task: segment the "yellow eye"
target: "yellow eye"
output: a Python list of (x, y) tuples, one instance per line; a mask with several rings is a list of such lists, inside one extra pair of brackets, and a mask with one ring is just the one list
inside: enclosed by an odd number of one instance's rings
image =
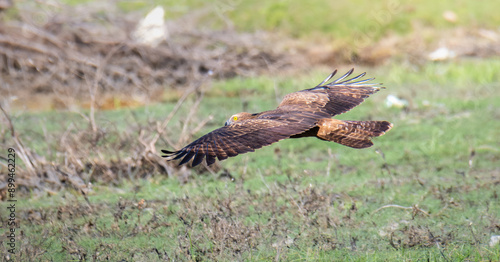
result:
[(237, 121), (238, 119), (237, 115), (236, 117), (235, 115), (233, 118), (234, 121)]

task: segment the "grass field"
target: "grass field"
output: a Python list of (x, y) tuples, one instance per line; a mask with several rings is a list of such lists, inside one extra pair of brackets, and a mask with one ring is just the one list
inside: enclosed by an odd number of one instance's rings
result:
[[(71, 261), (75, 260), (148, 261), (421, 261), (500, 261), (500, 245), (489, 246), (491, 236), (500, 235), (500, 93), (500, 61), (494, 57), (450, 60), (446, 62), (427, 62), (417, 66), (392, 60), (377, 67), (356, 66), (356, 73), (366, 72), (386, 87), (358, 107), (337, 118), (349, 120), (387, 120), (395, 124), (391, 131), (375, 140), (372, 148), (357, 150), (311, 138), (282, 141), (252, 153), (228, 159), (220, 163), (221, 169), (214, 173), (178, 168), (171, 177), (152, 173), (144, 177), (129, 176), (107, 183), (87, 177), (85, 181), (94, 184), (86, 197), (71, 186), (57, 192), (34, 192), (18, 197), (16, 216), (21, 223), (16, 240), (18, 253), (14, 256), (7, 253), (6, 227), (0, 228), (2, 259), (14, 258), (18, 261)], [(298, 75), (262, 75), (250, 78), (239, 77), (208, 82), (203, 88), (205, 96), (196, 110), (196, 94), (189, 97), (168, 126), (169, 139), (176, 141), (191, 110), (195, 110), (190, 128), (195, 128), (197, 122), (213, 117), (195, 136), (200, 136), (222, 125), (230, 115), (241, 111), (258, 112), (274, 108), (285, 94), (315, 86), (337, 66), (330, 68), (319, 66)], [(350, 21), (374, 8), (368, 5), (356, 10), (348, 4), (338, 4), (342, 17), (328, 16), (327, 9), (320, 8), (326, 1), (318, 1), (316, 16), (278, 23), (281, 8), (288, 15), (301, 12), (301, 8), (282, 0), (275, 4), (258, 3), (258, 12), (264, 12), (269, 20), (259, 21), (249, 16), (250, 1), (219, 2), (219, 8), (235, 5), (226, 16), (243, 30), (274, 29), (287, 34), (303, 36), (317, 16), (328, 17), (322, 23), (344, 19)], [(65, 157), (56, 153), (62, 137), (74, 130), (88, 125), (77, 113), (50, 111), (11, 114), (12, 121), (26, 146), (50, 161), (61, 162)], [(174, 107), (176, 100), (137, 108), (99, 111), (96, 120), (99, 127), (113, 134), (139, 136), (139, 127), (161, 122)], [(465, 18), (458, 23), (489, 26), (500, 23), (484, 2), (466, 11), (473, 2), (465, 1), (457, 13)], [(415, 7), (396, 17), (402, 21), (390, 25), (403, 29), (416, 19), (429, 20), (429, 26), (449, 26), (429, 19), (433, 14), (441, 14), (437, 9), (428, 10)], [(109, 146), (110, 154), (101, 158), (113, 160), (127, 154), (130, 145), (116, 145), (119, 139), (110, 135), (100, 142)], [(387, 108), (384, 101), (391, 94), (408, 101), (407, 108)], [(355, 37), (347, 35), (348, 28), (334, 30), (323, 24), (315, 32), (334, 31), (348, 43)], [(131, 2), (122, 5), (124, 11), (144, 4)], [(158, 140), (156, 149), (172, 149), (162, 140)], [(342, 65), (337, 67), (342, 74), (353, 66)], [(368, 18), (359, 22), (360, 29), (370, 23)], [(6, 215), (3, 210), (0, 216), (5, 226)], [(172, 8), (179, 15), (187, 10)], [(96, 154), (89, 145), (87, 155)], [(197, 1), (188, 1), (187, 6), (196, 5)], [(114, 148), (121, 148), (120, 152), (110, 153)], [(10, 139), (6, 131), (1, 139)], [(4, 211), (8, 202), (1, 202)]]
[[(169, 19), (188, 14), (194, 9), (203, 9), (205, 15), (201, 16), (205, 23), (204, 26), (227, 26), (227, 23), (231, 23), (240, 30), (271, 30), (301, 37), (310, 37), (316, 34), (322, 34), (337, 40), (353, 40), (358, 32), (368, 33), (377, 38), (391, 32), (406, 34), (411, 31), (413, 22), (440, 29), (457, 26), (481, 26), (495, 28), (500, 22), (500, 18), (490, 10), (500, 8), (500, 4), (495, 2), (455, 1), (447, 0), (437, 3), (431, 0), (417, 1), (375, 1), (359, 0), (343, 2), (316, 0), (309, 2), (292, 1), (288, 0), (272, 1), (223, 0), (217, 1), (188, 0), (182, 2), (171, 0), (156, 0), (155, 4), (167, 6), (166, 15)], [(151, 7), (151, 3), (142, 1), (125, 1), (118, 4), (122, 10), (128, 11), (147, 10)], [(455, 22), (449, 22), (442, 18), (442, 13), (448, 10), (455, 12), (458, 18)], [(70, 3), (81, 3), (81, 0), (64, 0)]]
[[(388, 86), (359, 107), (340, 117), (344, 119), (388, 119), (396, 125), (388, 134), (376, 140), (374, 148), (357, 150), (313, 139), (286, 140), (253, 153), (226, 160), (221, 164), (226, 171), (213, 175), (193, 175), (185, 182), (175, 177), (170, 178), (155, 176), (145, 179), (125, 180), (116, 185), (96, 184), (87, 204), (78, 192), (63, 191), (51, 196), (24, 199), (19, 204), (19, 215), (23, 221), (20, 245), (27, 252), (20, 255), (21, 260), (111, 259), (116, 260), (208, 259), (229, 260), (394, 260), (471, 261), (500, 259), (499, 247), (488, 247), (489, 239), (500, 231), (498, 191), (499, 187), (499, 95), (493, 83), (499, 83), (498, 75), (491, 73), (500, 70), (500, 63), (494, 60), (431, 64), (419, 70), (392, 66), (368, 70)], [(320, 70), (293, 80), (279, 77), (258, 77), (254, 79), (238, 79), (215, 83), (203, 101), (197, 117), (204, 118), (213, 113), (214, 118), (202, 133), (221, 124), (229, 114), (240, 110), (241, 98), (237, 95), (223, 100), (214, 94), (234, 85), (232, 92), (242, 92), (246, 89), (258, 90), (248, 100), (250, 111), (264, 110), (276, 104), (272, 82), (285, 94), (315, 84), (328, 72)], [(139, 122), (151, 118), (160, 118), (170, 105), (158, 104), (134, 111)], [(390, 93), (409, 100), (410, 106), (407, 110), (389, 109), (384, 106), (384, 99)], [(19, 128), (26, 127), (35, 119), (48, 123), (57, 113), (22, 115), (15, 121)], [(102, 113), (100, 121), (118, 123), (131, 114), (130, 110)], [(57, 133), (64, 124), (52, 126), (45, 127)], [(209, 110), (220, 104), (220, 111)]]

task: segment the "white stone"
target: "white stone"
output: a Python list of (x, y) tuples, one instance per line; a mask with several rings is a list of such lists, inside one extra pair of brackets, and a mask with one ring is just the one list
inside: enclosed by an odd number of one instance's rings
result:
[(451, 59), (456, 57), (456, 53), (452, 50), (449, 49), (445, 47), (440, 47), (428, 55), (428, 59), (432, 61), (442, 61)]
[(500, 244), (500, 235), (493, 235), (492, 237), (491, 235), (489, 246), (492, 247), (493, 247)]
[(168, 33), (164, 18), (165, 11), (162, 6), (158, 6), (148, 13), (145, 18), (141, 20), (132, 35), (133, 39), (140, 43), (155, 47), (157, 46), (168, 37)]
[(399, 108), (403, 108), (407, 107), (409, 103), (408, 102), (407, 100), (403, 99), (391, 94), (392, 95), (388, 95), (385, 100), (385, 105), (390, 108), (392, 107)]

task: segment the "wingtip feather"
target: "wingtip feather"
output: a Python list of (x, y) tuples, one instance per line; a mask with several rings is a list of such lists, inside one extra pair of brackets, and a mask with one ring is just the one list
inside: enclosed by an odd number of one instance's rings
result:
[[(385, 87), (378, 86), (382, 84), (383, 83), (369, 83), (367, 82), (372, 81), (376, 78), (371, 78), (359, 80), (357, 80), (366, 76), (366, 72), (364, 72), (354, 77), (347, 79), (352, 74), (354, 70), (354, 68), (352, 68), (346, 73), (337, 79), (325, 85), (327, 86), (346, 85), (350, 86), (365, 87), (373, 87), (378, 89), (383, 88)], [(327, 81), (327, 80), (323, 82), (322, 83), (322, 84)]]
[(179, 166), (180, 166), (186, 163), (190, 160), (192, 159), (195, 154), (194, 152), (189, 152), (181, 161), (179, 164)]
[[(181, 154), (181, 151), (173, 151), (165, 150), (161, 150), (162, 154), (163, 153), (162, 157), (165, 158), (173, 157), (179, 155), (180, 152)], [(170, 160), (174, 160), (172, 159), (167, 159)]]
[(177, 152), (173, 151), (163, 150), (162, 148), (161, 152), (165, 154), (172, 154)]
[(336, 69), (328, 76), (319, 84), (316, 86), (321, 86), (331, 79), (337, 72), (337, 69)]
[(352, 69), (351, 69), (345, 74), (339, 78), (329, 84), (337, 84), (341, 82), (341, 81), (349, 76), (353, 73), (354, 69), (353, 67)]

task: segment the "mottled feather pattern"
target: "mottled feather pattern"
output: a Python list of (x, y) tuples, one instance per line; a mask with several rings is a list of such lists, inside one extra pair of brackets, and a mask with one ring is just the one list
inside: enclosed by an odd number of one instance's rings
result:
[(323, 119), (318, 123), (319, 129), (317, 134), (320, 139), (331, 141), (354, 148), (365, 148), (373, 145), (371, 138), (381, 136), (391, 129), (393, 125), (386, 121), (346, 121), (334, 119)]
[(331, 141), (355, 148), (364, 148), (372, 145), (371, 138), (382, 135), (393, 126), (387, 121), (344, 121), (331, 119), (331, 117), (348, 111), (363, 102), (369, 96), (383, 88), (374, 83), (367, 83), (374, 78), (359, 80), (366, 75), (364, 73), (349, 79), (353, 71), (349, 71), (338, 79), (327, 83), (337, 72), (336, 70), (323, 81), (315, 87), (286, 95), (282, 101), (276, 109), (255, 114), (241, 113), (234, 115), (234, 122), (231, 117), (224, 127), (215, 130), (201, 137), (180, 150), (175, 152), (163, 150), (164, 157), (168, 157), (172, 160), (181, 159), (179, 165), (185, 164), (192, 159), (192, 166), (196, 166), (206, 159), (207, 166), (213, 164), (217, 159), (220, 161), (241, 154), (247, 153), (287, 138), (295, 138), (313, 136), (324, 140)]
[(364, 73), (350, 79), (344, 80), (352, 74), (352, 69), (340, 78), (327, 84), (326, 82), (335, 75), (336, 71), (330, 75), (321, 83), (317, 87), (296, 92), (286, 95), (278, 107), (283, 109), (294, 108), (300, 108), (306, 110), (316, 110), (316, 113), (325, 117), (330, 116), (330, 117), (347, 112), (364, 101), (368, 96), (377, 92), (384, 87), (379, 87), (377, 83), (366, 83), (374, 78), (357, 81), (356, 80), (366, 75)]
[(200, 164), (204, 157), (207, 156), (207, 165), (214, 163), (216, 157), (221, 160), (244, 153), (253, 152), (254, 150), (302, 132), (315, 124), (315, 120), (311, 118), (304, 123), (300, 124), (292, 118), (289, 122), (281, 120), (257, 119), (248, 120), (228, 126), (217, 129), (203, 136), (177, 152), (172, 152), (164, 150), (165, 156), (172, 156), (174, 160), (182, 158), (180, 165), (186, 163), (194, 157), (192, 167)]

